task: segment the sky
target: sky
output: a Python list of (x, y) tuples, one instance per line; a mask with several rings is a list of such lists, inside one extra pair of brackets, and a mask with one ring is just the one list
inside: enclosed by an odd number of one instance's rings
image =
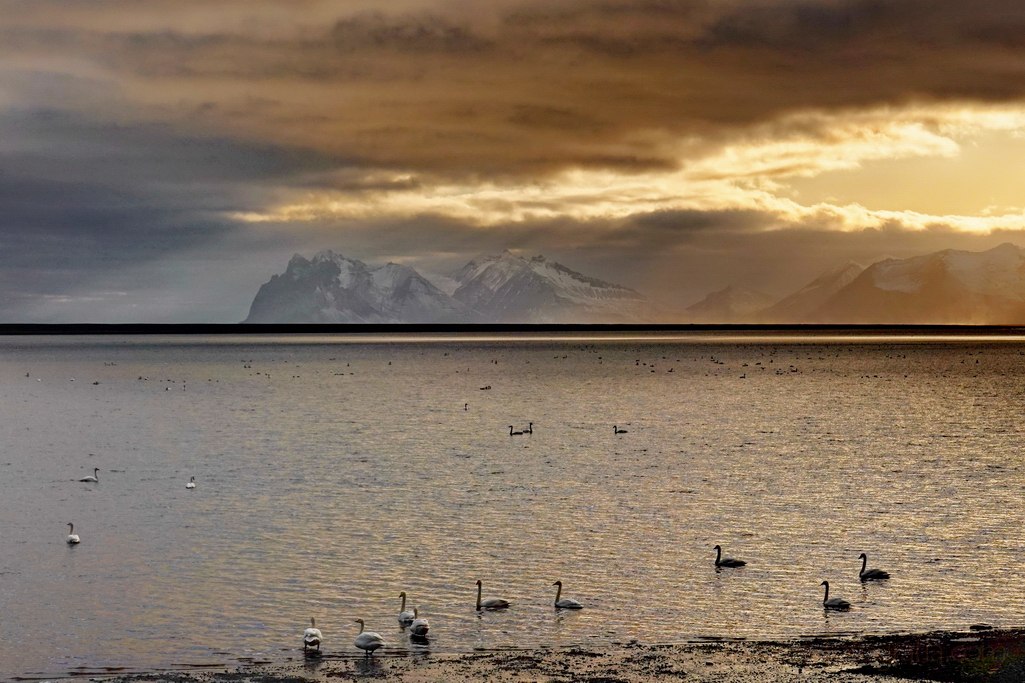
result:
[(907, 257), (947, 248), (979, 250), (1009, 241), (1025, 247), (1025, 4), (1011, 0), (387, 0), (0, 0), (0, 322), (232, 322), (244, 319), (258, 286), (285, 268), (290, 255), (328, 248), (369, 263), (399, 262), (431, 275), (446, 275), (478, 255), (508, 250), (527, 256), (539, 253), (586, 274), (633, 287), (669, 309), (680, 309), (731, 283), (782, 297), (838, 264)]

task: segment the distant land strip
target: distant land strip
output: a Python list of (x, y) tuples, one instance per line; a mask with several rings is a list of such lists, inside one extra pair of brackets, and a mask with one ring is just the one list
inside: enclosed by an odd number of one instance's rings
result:
[(865, 325), (819, 324), (556, 324), (547, 323), (527, 324), (298, 324), (186, 323), (121, 324), (87, 323), (64, 324), (0, 323), (0, 335), (285, 335), (289, 334), (336, 335), (510, 334), (609, 334), (642, 333), (650, 334), (737, 333), (754, 336), (777, 333), (823, 334), (840, 333), (856, 336), (869, 336), (889, 334), (901, 336), (1025, 336), (1025, 326), (993, 325)]

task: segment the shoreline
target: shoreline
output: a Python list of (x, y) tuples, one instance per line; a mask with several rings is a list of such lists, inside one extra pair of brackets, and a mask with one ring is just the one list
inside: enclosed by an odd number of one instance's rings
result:
[(200, 669), (116, 675), (99, 671), (75, 673), (74, 680), (90, 678), (119, 683), (294, 683), (369, 679), (407, 683), (435, 683), (458, 680), (509, 682), (546, 681), (565, 683), (648, 683), (667, 680), (708, 681), (761, 681), (772, 683), (815, 681), (962, 681), (978, 683), (1025, 680), (1025, 628), (930, 632), (921, 634), (813, 637), (789, 641), (724, 640), (667, 645), (637, 643), (592, 647), (584, 646), (434, 655), (428, 651), (369, 657), (348, 650), (305, 659), (299, 654), (292, 662), (238, 667), (234, 669)]

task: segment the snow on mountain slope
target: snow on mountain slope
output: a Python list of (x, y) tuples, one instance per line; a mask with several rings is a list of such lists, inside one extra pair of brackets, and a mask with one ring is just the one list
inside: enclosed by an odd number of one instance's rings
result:
[(480, 258), (467, 264), (452, 277), (460, 284), (452, 296), (477, 312), (488, 322), (626, 322), (651, 320), (651, 307), (643, 296), (631, 289), (583, 275), (541, 256), (525, 259), (506, 251), (499, 255)]
[(824, 303), (815, 314), (815, 319), (824, 322), (904, 324), (1025, 324), (1025, 251), (1014, 245), (1006, 243), (989, 250), (980, 252), (947, 250), (903, 260), (891, 259), (875, 263)]
[(298, 254), (292, 257), (284, 274), (274, 276), (260, 288), (251, 306), (246, 323), (376, 323), (469, 322), (477, 319), (466, 307), (435, 287), (412, 268), (392, 263), (373, 268), (356, 259), (350, 259), (331, 251), (321, 251), (309, 261)]

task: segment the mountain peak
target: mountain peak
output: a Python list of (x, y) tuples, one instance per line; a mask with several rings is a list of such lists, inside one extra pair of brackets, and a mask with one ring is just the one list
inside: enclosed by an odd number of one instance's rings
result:
[(396, 322), (639, 322), (651, 320), (650, 308), (643, 296), (628, 288), (585, 276), (540, 255), (523, 258), (506, 249), (498, 255), (481, 257), (466, 264), (453, 278), (456, 284), (451, 297), (410, 266), (391, 262), (374, 267), (331, 250), (318, 251), (310, 261), (298, 253), (291, 258), (285, 276), (275, 275), (259, 289), (246, 323), (292, 322), (363, 323)]
[(458, 284), (453, 296), (481, 314), (487, 320), (506, 322), (590, 322), (641, 321), (650, 310), (643, 297), (634, 290), (583, 275), (541, 255), (526, 258), (515, 255), (507, 249), (497, 256), (475, 259), (454, 274), (454, 279)]
[(435, 287), (411, 267), (392, 263), (372, 268), (360, 261), (348, 258), (330, 250), (318, 251), (310, 261), (296, 253), (289, 262), (285, 277), (275, 275), (259, 289), (245, 323), (443, 323), (472, 322), (477, 318), (466, 307)]
[(1012, 243), (1004, 243), (988, 250), (977, 252), (949, 249), (904, 259), (889, 259), (875, 263), (823, 305), (817, 319), (826, 322), (898, 324), (1021, 324), (1025, 319), (1025, 251)]

